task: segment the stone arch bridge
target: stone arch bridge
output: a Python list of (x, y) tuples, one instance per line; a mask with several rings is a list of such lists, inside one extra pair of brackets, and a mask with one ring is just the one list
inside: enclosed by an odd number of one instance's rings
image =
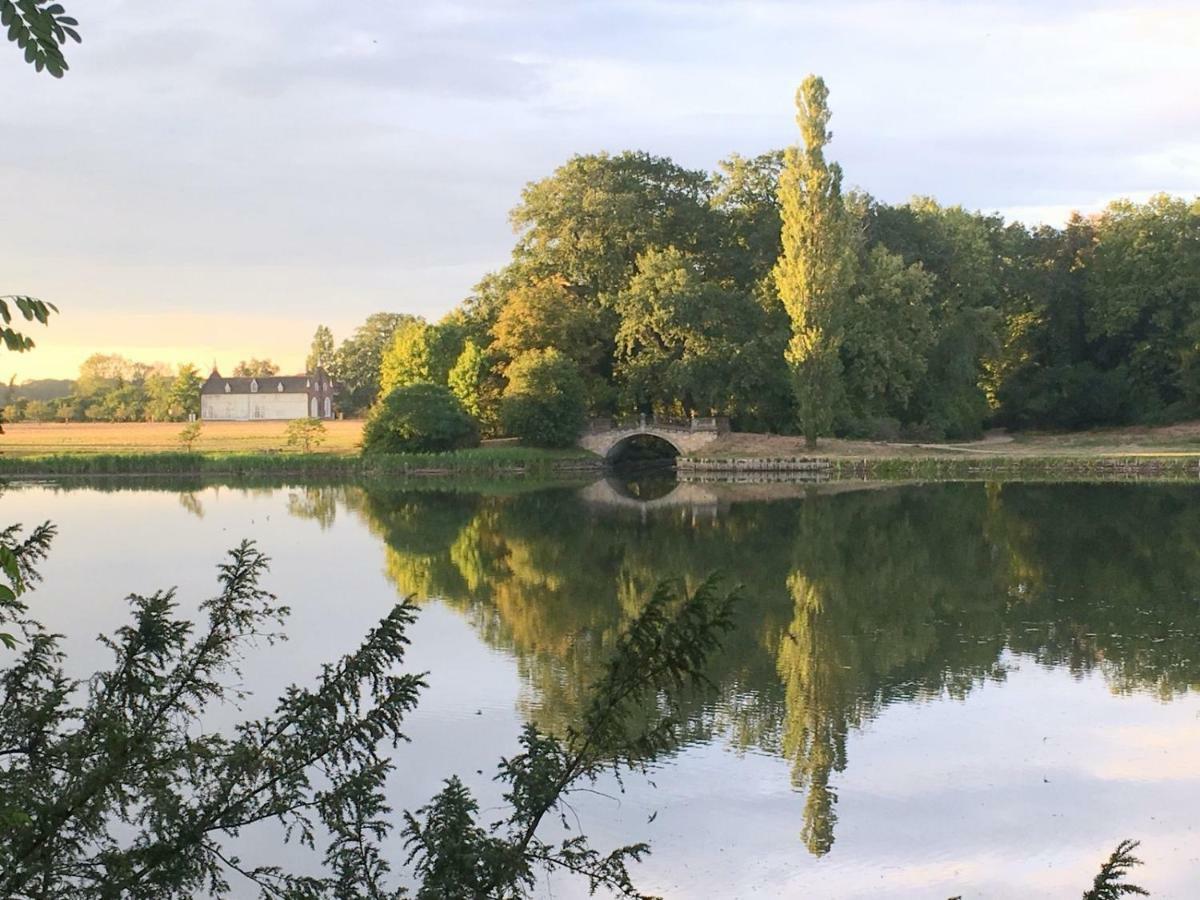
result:
[(666, 442), (680, 455), (687, 455), (714, 441), (729, 430), (728, 419), (723, 417), (681, 418), (644, 415), (625, 419), (598, 418), (591, 420), (578, 442), (580, 446), (608, 460), (615, 458), (627, 442), (638, 437), (649, 436)]

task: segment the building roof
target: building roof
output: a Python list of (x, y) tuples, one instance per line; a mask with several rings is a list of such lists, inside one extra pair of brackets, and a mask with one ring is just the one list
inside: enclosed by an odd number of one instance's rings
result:
[[(278, 375), (245, 377), (225, 377), (215, 369), (201, 387), (201, 394), (252, 394), (251, 383), (257, 381), (257, 393), (307, 393), (318, 388), (315, 382), (319, 379), (332, 386), (332, 381), (323, 369), (318, 369), (315, 373), (283, 376)], [(279, 390), (281, 384), (283, 389)]]

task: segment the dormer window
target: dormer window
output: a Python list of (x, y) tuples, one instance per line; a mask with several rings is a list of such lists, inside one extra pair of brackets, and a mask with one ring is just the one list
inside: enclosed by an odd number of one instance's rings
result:
[(231, 392), (231, 387), (229, 383), (225, 383), (224, 388), (224, 390), (227, 394)]
[(278, 382), (277, 385), (277, 390), (278, 392), (282, 392), (284, 391), (284, 387), (282, 383), (283, 382)]
[(250, 390), (253, 394), (258, 391), (258, 383), (256, 379), (252, 379), (250, 383)]

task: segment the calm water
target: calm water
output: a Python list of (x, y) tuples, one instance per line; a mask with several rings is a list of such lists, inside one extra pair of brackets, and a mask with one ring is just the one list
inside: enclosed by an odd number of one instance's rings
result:
[[(54, 520), (61, 529), (34, 606), (51, 627), (64, 633), (75, 675), (105, 661), (93, 638), (123, 621), (125, 593), (176, 585), (187, 607), (212, 594), (220, 555), (244, 536), (255, 537), (274, 560), (268, 585), (293, 607), (288, 643), (254, 653), (244, 677), (257, 693), (244, 712), (265, 710), (274, 693), (350, 647), (403, 594), (424, 600), (409, 659), (432, 684), (409, 728), (390, 793), (397, 808), (419, 806), (452, 772), (462, 774), (489, 806), (497, 797), (489, 776), (528, 718), (552, 728), (572, 719), (589, 678), (656, 579), (671, 574), (692, 583), (715, 569), (746, 587), (739, 625), (713, 669), (719, 693), (693, 703), (688, 743), (652, 777), (576, 798), (577, 815), (599, 848), (645, 838), (655, 852), (638, 870), (640, 887), (671, 897), (1077, 897), (1109, 850), (1124, 836), (1141, 839), (1139, 881), (1160, 898), (1200, 897), (1200, 530), (1200, 488), (1162, 485), (954, 485), (834, 488), (620, 485), (534, 489), (518, 484), (501, 493), (362, 487), (65, 489), (47, 485), (12, 487), (0, 499), (4, 522)], [(582, 897), (581, 885), (560, 878), (545, 888), (547, 897)]]

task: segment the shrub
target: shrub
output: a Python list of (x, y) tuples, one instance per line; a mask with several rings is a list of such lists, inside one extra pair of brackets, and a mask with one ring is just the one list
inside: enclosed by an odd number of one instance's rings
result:
[(364, 429), (363, 449), (366, 453), (439, 452), (475, 446), (479, 443), (478, 427), (449, 389), (443, 386), (422, 382), (396, 388), (384, 397), (372, 410)]
[(202, 425), (202, 421), (197, 419), (187, 423), (179, 433), (177, 438), (180, 444), (189, 453), (200, 436)]
[(501, 416), (505, 432), (530, 444), (549, 447), (566, 447), (574, 443), (584, 425), (586, 413), (584, 384), (577, 367), (571, 360), (556, 349), (529, 351), (520, 355), (509, 366), (506, 373), (508, 384), (502, 401)]
[(287, 446), (297, 448), (306, 453), (310, 452), (324, 441), (326, 436), (326, 429), (320, 419), (308, 417), (293, 420), (287, 425), (285, 433)]

